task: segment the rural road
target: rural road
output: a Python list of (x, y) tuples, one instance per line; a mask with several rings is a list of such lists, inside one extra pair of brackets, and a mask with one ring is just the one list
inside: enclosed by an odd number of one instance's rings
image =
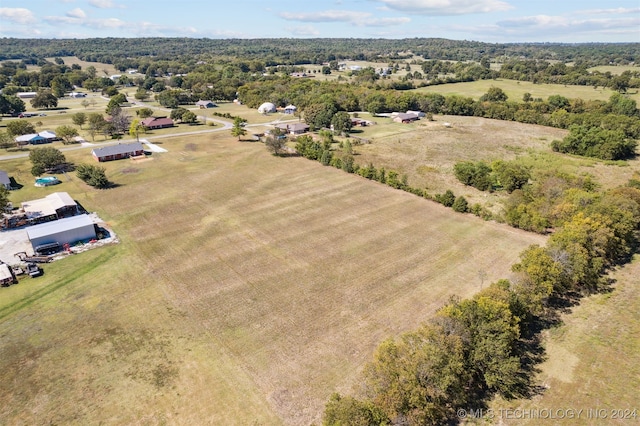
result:
[[(197, 134), (211, 133), (229, 130), (234, 127), (232, 123), (224, 120), (211, 118), (205, 116), (206, 120), (219, 124), (222, 127), (217, 127), (213, 129), (198, 130), (146, 137), (148, 141), (179, 136), (185, 136)], [(135, 142), (135, 139), (121, 139), (117, 140), (111, 140), (95, 143), (95, 142), (79, 144), (71, 146), (60, 147), (60, 151), (69, 151), (81, 149), (85, 149), (91, 146), (103, 146), (112, 145), (120, 143), (128, 143)], [(0, 156), (0, 161), (9, 160), (28, 157), (29, 152), (21, 152), (21, 153), (5, 155)], [(278, 119), (267, 123), (249, 124), (245, 128), (269, 125), (273, 125), (290, 121), (298, 121), (292, 120), (282, 121)], [(152, 107), (153, 109), (171, 113), (171, 109)], [(131, 104), (142, 106), (148, 106), (141, 102), (136, 101)]]

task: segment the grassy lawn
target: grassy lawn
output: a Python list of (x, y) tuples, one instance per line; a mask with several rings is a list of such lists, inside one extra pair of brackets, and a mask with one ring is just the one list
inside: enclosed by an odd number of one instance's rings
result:
[[(215, 133), (163, 140), (167, 153), (153, 155), (153, 160), (138, 163), (127, 161), (104, 163), (108, 177), (119, 186), (109, 190), (94, 190), (73, 177), (54, 188), (24, 188), (10, 194), (13, 202), (59, 190), (67, 191), (90, 211), (96, 211), (118, 234), (122, 243), (73, 256), (45, 266), (45, 275), (0, 290), (0, 424), (95, 424), (100, 422), (122, 424), (307, 424), (318, 419), (328, 396), (333, 390), (347, 391), (354, 385), (360, 369), (382, 339), (416, 327), (453, 295), (469, 296), (481, 287), (480, 271), (487, 274), (485, 283), (507, 276), (519, 253), (531, 243), (544, 244), (544, 238), (464, 215), (418, 197), (300, 158), (275, 158), (260, 143), (239, 143), (227, 134)], [(21, 159), (1, 163), (10, 174), (30, 169)], [(89, 149), (67, 152), (70, 161), (87, 161)]]

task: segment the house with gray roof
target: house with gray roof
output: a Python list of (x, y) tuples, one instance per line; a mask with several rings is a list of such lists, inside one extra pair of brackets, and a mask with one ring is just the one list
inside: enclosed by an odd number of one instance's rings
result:
[(135, 142), (133, 143), (112, 145), (93, 149), (92, 152), (92, 156), (99, 162), (109, 161), (144, 155), (144, 150), (140, 142)]
[(33, 145), (37, 144), (50, 143), (56, 140), (57, 138), (56, 134), (50, 130), (46, 130), (38, 133), (21, 135), (20, 135), (15, 138), (15, 141), (18, 146), (23, 146), (29, 144)]

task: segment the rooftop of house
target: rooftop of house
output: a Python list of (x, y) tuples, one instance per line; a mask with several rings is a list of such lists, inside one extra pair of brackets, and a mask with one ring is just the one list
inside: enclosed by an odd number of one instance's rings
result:
[(92, 154), (98, 157), (103, 157), (121, 154), (143, 151), (143, 145), (139, 142), (134, 142), (132, 143), (111, 145), (93, 149)]

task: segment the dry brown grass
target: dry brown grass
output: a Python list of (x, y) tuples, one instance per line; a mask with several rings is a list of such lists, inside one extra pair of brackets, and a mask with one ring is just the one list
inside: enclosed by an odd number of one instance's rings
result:
[[(163, 140), (167, 154), (153, 154), (155, 161), (139, 163), (125, 161), (106, 163), (108, 177), (121, 186), (107, 191), (92, 190), (76, 179), (62, 185), (88, 209), (97, 211), (119, 234), (122, 244), (87, 252), (47, 266), (43, 277), (0, 290), (0, 331), (0, 423), (15, 424), (69, 423), (158, 424), (307, 424), (318, 419), (328, 395), (335, 390), (348, 391), (380, 340), (414, 328), (453, 295), (468, 296), (480, 288), (479, 270), (488, 273), (484, 283), (507, 276), (520, 251), (531, 243), (544, 243), (544, 238), (456, 213), (434, 203), (301, 158), (275, 158), (259, 143), (238, 143), (234, 138), (212, 134)], [(80, 150), (67, 154), (72, 161), (86, 161), (89, 152)], [(10, 168), (18, 167), (18, 160), (2, 164)]]

